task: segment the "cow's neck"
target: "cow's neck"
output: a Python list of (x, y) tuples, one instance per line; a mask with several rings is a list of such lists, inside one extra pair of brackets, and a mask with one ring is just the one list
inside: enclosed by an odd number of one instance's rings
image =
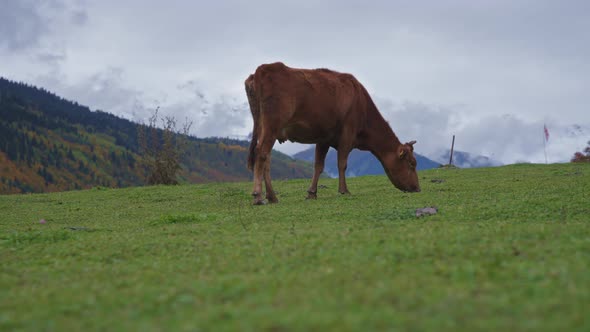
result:
[(378, 159), (383, 160), (387, 154), (396, 152), (401, 143), (389, 125), (384, 119), (375, 107), (374, 109), (369, 112), (367, 122), (367, 133), (364, 142), (368, 150), (370, 150)]

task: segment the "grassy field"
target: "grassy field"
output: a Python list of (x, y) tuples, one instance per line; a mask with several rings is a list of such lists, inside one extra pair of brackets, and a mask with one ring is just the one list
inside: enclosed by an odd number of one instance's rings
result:
[[(483, 169), (439, 169), (421, 172), (422, 193), (408, 194), (395, 190), (385, 177), (349, 178), (350, 197), (337, 194), (337, 181), (322, 178), (317, 201), (304, 201), (309, 180), (275, 181), (280, 204), (251, 207), (250, 183), (215, 184), (92, 190), (47, 194), (0, 196), (0, 330), (61, 331), (109, 330), (272, 331), (382, 331), (386, 330), (435, 331), (481, 330), (590, 331), (590, 165), (520, 165)], [(439, 214), (416, 219), (415, 208), (438, 206)]]

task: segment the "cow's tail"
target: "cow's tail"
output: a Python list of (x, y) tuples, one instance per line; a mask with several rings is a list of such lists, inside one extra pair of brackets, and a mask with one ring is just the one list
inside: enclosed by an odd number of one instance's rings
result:
[(252, 171), (253, 171), (254, 167), (256, 154), (255, 152), (256, 150), (257, 140), (256, 125), (254, 125), (254, 130), (252, 134), (252, 138), (249, 149), (248, 162), (248, 169)]
[(260, 113), (258, 100), (255, 92), (254, 83), (254, 76), (251, 74), (245, 82), (245, 87), (252, 116), (253, 120), (253, 128), (247, 164), (249, 169), (253, 171), (256, 157), (256, 148), (258, 141), (258, 129), (259, 115)]

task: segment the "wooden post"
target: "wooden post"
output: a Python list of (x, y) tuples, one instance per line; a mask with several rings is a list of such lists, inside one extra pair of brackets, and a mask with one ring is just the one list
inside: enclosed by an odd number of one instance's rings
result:
[(453, 135), (452, 142), (452, 144), (450, 152), (450, 158), (449, 165), (452, 165), (453, 156), (454, 146), (455, 139), (455, 135)]
[(547, 128), (545, 123), (544, 126), (544, 132), (543, 139), (544, 151), (545, 161), (547, 165), (547, 159), (546, 146), (546, 142), (548, 142), (549, 137), (549, 133)]

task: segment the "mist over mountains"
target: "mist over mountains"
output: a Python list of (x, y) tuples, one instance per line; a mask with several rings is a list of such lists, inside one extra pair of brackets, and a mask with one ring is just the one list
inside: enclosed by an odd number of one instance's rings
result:
[[(384, 173), (383, 167), (376, 157), (371, 152), (354, 149), (349, 155), (347, 166), (346, 176), (350, 177), (368, 175), (383, 175)], [(331, 147), (325, 159), (324, 173), (331, 177), (338, 177), (337, 158), (337, 151)], [(425, 157), (419, 154), (415, 153), (418, 170), (424, 170), (439, 167), (440, 164)], [(308, 149), (297, 153), (292, 156), (296, 159), (308, 161), (313, 163), (315, 155), (315, 146)]]
[[(490, 158), (486, 156), (476, 155), (466, 152), (454, 150), (453, 155), (452, 164), (458, 167), (463, 168), (469, 168), (488, 167), (501, 166), (501, 163)], [(450, 160), (450, 150), (443, 150), (439, 156), (433, 159), (442, 164), (449, 164)]]
[[(346, 175), (350, 177), (368, 175), (383, 175), (385, 174), (382, 166), (378, 159), (369, 152), (355, 149), (350, 153), (347, 166)], [(463, 168), (488, 167), (500, 166), (502, 164), (487, 157), (460, 151), (454, 151), (453, 156), (453, 165)], [(449, 163), (450, 150), (440, 152), (440, 157), (431, 159), (415, 152), (418, 170), (425, 170), (439, 167)], [(325, 163), (324, 173), (331, 177), (338, 177), (337, 158), (337, 151), (330, 147)], [(312, 147), (292, 155), (296, 159), (304, 160), (314, 163), (315, 149), (316, 148)]]
[[(491, 113), (483, 116), (476, 114), (476, 110), (469, 106), (440, 107), (419, 103), (394, 103), (388, 100), (376, 99), (380, 110), (398, 136), (406, 140), (418, 140), (416, 148), (424, 155), (439, 162), (448, 163), (448, 158), (441, 158), (451, 146), (452, 138), (455, 134), (455, 150), (467, 152), (474, 156), (479, 155), (488, 157), (497, 163), (506, 164), (521, 162), (545, 163), (545, 153), (549, 163), (568, 162), (576, 151), (584, 148), (590, 139), (590, 124), (588, 116), (582, 117), (575, 122), (565, 122), (556, 112), (554, 117), (540, 118), (525, 118), (515, 114)], [(550, 136), (548, 141), (544, 142), (544, 125), (548, 128)]]

